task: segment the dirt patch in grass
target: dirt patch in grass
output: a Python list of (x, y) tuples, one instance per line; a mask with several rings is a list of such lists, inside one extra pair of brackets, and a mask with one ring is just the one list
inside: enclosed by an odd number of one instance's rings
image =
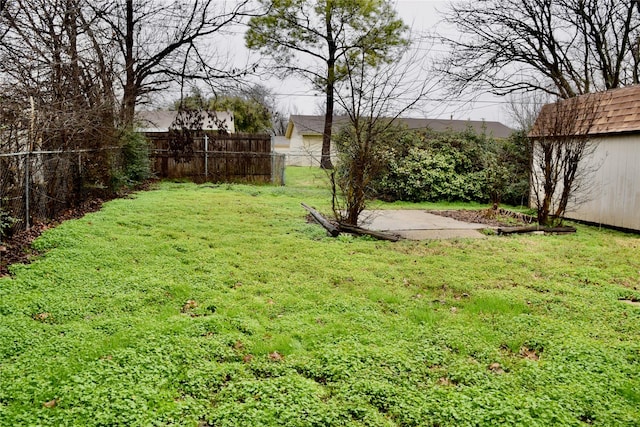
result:
[(455, 210), (429, 210), (428, 212), (433, 214), (452, 218), (461, 221), (472, 223), (485, 224), (490, 226), (501, 227), (523, 226), (530, 225), (535, 222), (535, 218), (525, 214), (511, 211), (500, 208), (497, 209), (489, 208), (488, 209), (474, 210), (463, 209)]
[(640, 307), (640, 301), (639, 301), (635, 299), (622, 299), (618, 300), (626, 304), (637, 307)]

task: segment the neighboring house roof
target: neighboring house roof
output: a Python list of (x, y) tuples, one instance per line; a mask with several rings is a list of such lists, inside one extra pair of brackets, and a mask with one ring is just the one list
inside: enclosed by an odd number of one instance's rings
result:
[[(285, 134), (286, 139), (290, 139), (294, 126), (300, 135), (307, 136), (313, 136), (322, 135), (324, 130), (325, 116), (301, 115), (291, 115), (288, 124)], [(338, 124), (345, 121), (345, 117), (334, 117), (334, 124)]]
[[(178, 113), (177, 111), (140, 111), (136, 113), (136, 121), (138, 125), (137, 131), (146, 133), (167, 132), (169, 128), (174, 121)], [(219, 121), (224, 124), (224, 130), (230, 133), (235, 133), (235, 129), (233, 113), (228, 111), (220, 111), (216, 112), (211, 112)], [(216, 131), (221, 130), (216, 123), (212, 121), (208, 114), (204, 114), (202, 130), (207, 130)]]
[(568, 114), (573, 117), (574, 124), (567, 134), (577, 134), (600, 135), (633, 133), (640, 132), (640, 85), (632, 86), (584, 95), (543, 106), (529, 135), (530, 137), (559, 136), (554, 132), (553, 124), (558, 122), (560, 114)]
[[(416, 130), (431, 130), (440, 132), (449, 130), (458, 131), (462, 131), (466, 130), (470, 127), (479, 133), (485, 132), (490, 135), (496, 138), (507, 138), (513, 133), (512, 129), (498, 122), (490, 121), (454, 120), (438, 119), (397, 118), (398, 122), (406, 125), (409, 129)], [(291, 115), (285, 136), (290, 139), (294, 126), (302, 136), (313, 136), (322, 135), (324, 127), (324, 116), (300, 115)], [(334, 124), (339, 125), (347, 122), (347, 118), (343, 116), (334, 117)]]
[(438, 119), (428, 119), (400, 118), (401, 122), (407, 125), (409, 129), (416, 130), (421, 129), (442, 132), (450, 130), (458, 132), (462, 132), (470, 128), (479, 133), (485, 133), (496, 138), (506, 139), (515, 131), (499, 122), (491, 121), (454, 120)]

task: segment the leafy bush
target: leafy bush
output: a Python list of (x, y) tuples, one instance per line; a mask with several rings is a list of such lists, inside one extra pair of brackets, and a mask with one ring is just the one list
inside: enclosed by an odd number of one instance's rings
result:
[(388, 198), (413, 201), (460, 200), (468, 201), (473, 200), (485, 201), (488, 197), (485, 168), (488, 163), (490, 141), (483, 135), (477, 135), (472, 129), (464, 132), (454, 132), (414, 134), (414, 138), (405, 138), (407, 145), (400, 147), (394, 151), (389, 164), (388, 173), (380, 180), (378, 190)]
[(414, 136), (405, 136), (403, 143), (395, 146), (391, 151), (387, 170), (374, 185), (382, 197), (390, 200), (423, 201), (469, 201), (520, 204), (527, 199), (529, 161), (525, 135), (521, 133), (505, 141), (492, 139), (483, 134), (478, 134), (472, 128), (463, 132), (425, 133), (406, 132)]
[(527, 205), (529, 197), (529, 175), (531, 160), (531, 145), (525, 131), (518, 131), (513, 133), (509, 139), (500, 142), (498, 149), (498, 161), (506, 170), (506, 176), (501, 192), (501, 198), (502, 202), (513, 205)]
[(9, 212), (6, 211), (0, 208), (0, 242), (6, 236), (10, 229), (13, 224), (14, 224), (15, 220), (14, 218), (10, 216)]
[(118, 188), (124, 186), (132, 186), (140, 183), (152, 177), (151, 164), (149, 154), (149, 143), (143, 135), (137, 133), (129, 132), (124, 134), (121, 139), (122, 145), (122, 169), (114, 173), (113, 180), (113, 187)]
[(393, 159), (389, 166), (389, 173), (382, 179), (380, 188), (386, 194), (395, 199), (411, 201), (466, 200), (476, 200), (484, 198), (483, 188), (484, 178), (482, 172), (459, 173), (455, 171), (459, 166), (459, 159), (453, 153), (439, 152), (417, 148), (411, 148), (407, 156)]

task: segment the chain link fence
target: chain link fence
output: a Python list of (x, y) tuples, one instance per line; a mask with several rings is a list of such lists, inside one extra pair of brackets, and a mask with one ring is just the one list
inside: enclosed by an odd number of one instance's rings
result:
[(120, 148), (71, 150), (63, 151), (43, 151), (8, 153), (0, 153), (0, 236), (27, 229), (34, 224), (55, 218), (65, 211), (95, 198), (104, 198), (113, 192), (112, 178), (115, 171), (122, 167), (122, 156)]
[[(134, 146), (130, 140), (121, 147), (51, 150), (21, 150), (19, 144), (10, 145), (6, 144), (0, 147), (0, 241), (14, 233), (59, 217), (67, 211), (92, 200), (109, 198), (133, 177), (136, 182), (148, 178), (150, 173), (161, 178), (186, 178), (198, 182), (260, 182), (284, 185), (285, 156), (272, 151), (271, 138), (267, 135), (232, 135), (198, 138), (187, 155), (174, 153), (163, 145), (166, 141), (155, 137), (148, 146), (145, 139), (140, 146)], [(135, 168), (143, 168), (147, 171), (143, 174)]]
[[(123, 175), (124, 157), (121, 147), (57, 151), (44, 151), (0, 153), (0, 241), (15, 232), (28, 229), (35, 224), (58, 217), (66, 211), (94, 199), (110, 198), (121, 184), (117, 179)], [(270, 182), (277, 185), (284, 185), (285, 155), (273, 153), (235, 152), (208, 152), (206, 156), (199, 156), (195, 153), (195, 160), (185, 163), (175, 162), (172, 156), (159, 156), (157, 150), (150, 150), (152, 172), (159, 177), (185, 177), (197, 182), (218, 181)], [(165, 173), (165, 163), (171, 166), (171, 173)], [(186, 171), (178, 170), (188, 166), (192, 168)]]

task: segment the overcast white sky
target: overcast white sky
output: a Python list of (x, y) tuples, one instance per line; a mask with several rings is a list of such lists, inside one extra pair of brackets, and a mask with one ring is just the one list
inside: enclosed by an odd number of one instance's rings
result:
[[(438, 101), (429, 103), (420, 114), (429, 118), (499, 121), (510, 126), (511, 119), (506, 108), (507, 99), (486, 94), (479, 94), (475, 96), (467, 95), (457, 99), (450, 99), (446, 102)], [(324, 99), (322, 94), (315, 94), (306, 83), (293, 78), (282, 80), (274, 79), (264, 80), (260, 82), (273, 90), (279, 110), (286, 114), (319, 114), (323, 111)], [(400, 17), (416, 32), (441, 32), (446, 31), (451, 34), (452, 28), (446, 28), (438, 11), (445, 11), (450, 1), (434, 0), (397, 0), (396, 8)], [(244, 45), (244, 28), (240, 27), (231, 39), (226, 39), (224, 44), (229, 46), (230, 54), (237, 66), (242, 68), (250, 55), (254, 61), (258, 58), (255, 53), (251, 55)], [(446, 53), (444, 46), (433, 45), (429, 54), (442, 57)], [(442, 99), (443, 93), (434, 93), (432, 99)]]
[[(506, 98), (485, 94), (480, 96), (474, 102), (469, 95), (459, 99), (453, 99), (449, 102), (430, 102), (424, 114), (430, 118), (461, 119), (496, 121), (509, 125), (511, 120), (506, 108)], [(274, 90), (279, 105), (283, 112), (302, 114), (320, 114), (323, 101), (321, 94), (314, 96), (307, 85), (294, 79), (288, 79), (284, 81), (273, 80), (266, 83)], [(446, 29), (441, 21), (442, 17), (438, 12), (446, 9), (450, 1), (412, 0), (398, 0), (396, 8), (400, 17), (415, 31), (451, 31), (451, 28)], [(443, 46), (434, 45), (431, 49), (431, 54), (442, 56), (445, 52)], [(441, 94), (434, 94), (434, 98), (441, 98)]]
[[(488, 94), (477, 94), (477, 97), (467, 95), (451, 101), (447, 104), (439, 102), (431, 104), (434, 109), (429, 109), (431, 115), (438, 116), (432, 118), (445, 118), (499, 121), (508, 125), (511, 120), (506, 110), (507, 100), (503, 97), (498, 97)], [(456, 29), (442, 21), (442, 12), (446, 11), (448, 6), (453, 1), (409, 0), (397, 0), (397, 12), (405, 22), (413, 28), (425, 31), (432, 31), (441, 34), (455, 35)], [(431, 56), (440, 57), (446, 54), (445, 46), (435, 45), (431, 49)]]

